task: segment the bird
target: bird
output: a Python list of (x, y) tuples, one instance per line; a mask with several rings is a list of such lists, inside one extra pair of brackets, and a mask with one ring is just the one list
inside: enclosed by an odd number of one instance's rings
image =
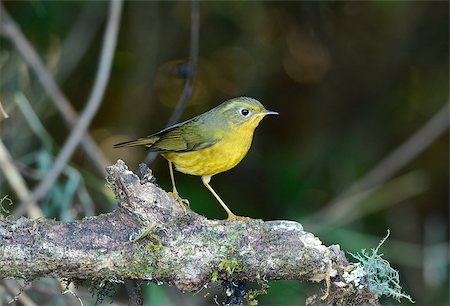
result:
[(277, 112), (268, 110), (256, 99), (248, 97), (236, 97), (226, 101), (208, 111), (190, 119), (173, 125), (151, 135), (134, 140), (115, 144), (114, 148), (137, 146), (145, 146), (150, 151), (159, 152), (168, 162), (170, 175), (173, 189), (172, 193), (186, 211), (185, 205), (189, 205), (189, 201), (180, 197), (176, 187), (173, 168), (182, 173), (201, 177), (203, 184), (214, 196), (228, 214), (227, 220), (245, 220), (249, 218), (236, 215), (231, 211), (220, 197), (209, 184), (213, 176), (233, 168), (245, 157), (251, 146), (255, 129), (266, 115), (278, 115)]

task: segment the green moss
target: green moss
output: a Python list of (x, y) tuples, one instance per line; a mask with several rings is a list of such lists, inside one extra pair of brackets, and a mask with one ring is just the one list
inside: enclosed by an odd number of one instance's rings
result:
[(261, 279), (258, 272), (257, 279), (257, 283), (259, 287), (260, 288), (252, 289), (248, 290), (247, 294), (243, 297), (247, 300), (249, 306), (255, 306), (259, 304), (259, 302), (257, 298), (261, 295), (263, 295), (267, 294), (270, 287), (267, 281), (261, 280)]
[(237, 272), (241, 272), (243, 269), (244, 268), (242, 264), (238, 261), (234, 259), (230, 260), (224, 259), (219, 263), (218, 267), (218, 271), (222, 271), (226, 272), (230, 277), (233, 273)]
[(211, 278), (212, 282), (216, 282), (218, 278), (218, 272), (217, 270), (213, 270), (212, 273)]
[(18, 267), (16, 262), (14, 258), (9, 265), (10, 274), (12, 278), (23, 278), (23, 276), (19, 268)]
[(152, 235), (150, 241), (151, 239), (151, 241), (147, 243), (147, 249), (151, 250), (152, 252), (156, 252), (161, 250), (162, 246), (161, 240), (160, 240), (158, 236), (154, 235)]
[(164, 247), (160, 238), (155, 234), (157, 227), (150, 227), (139, 232), (132, 241), (136, 244), (136, 249), (131, 259), (131, 262), (129, 268), (129, 278), (163, 279), (175, 271), (180, 270), (181, 268), (182, 262), (168, 262), (165, 259)]
[(131, 259), (129, 267), (129, 278), (133, 279), (142, 278), (142, 276), (150, 271), (151, 266), (149, 261), (150, 259), (148, 252), (148, 248), (143, 246), (138, 246), (136, 250)]
[(220, 273), (225, 273), (228, 277), (232, 276), (233, 273), (243, 271), (244, 267), (240, 262), (234, 259), (230, 260), (226, 259), (222, 259), (224, 260), (221, 260), (217, 267), (217, 270), (212, 270), (211, 279), (212, 282), (216, 282), (218, 280), (219, 274)]
[(136, 234), (131, 240), (135, 243), (142, 240), (148, 240), (148, 242), (146, 246), (149, 251), (156, 252), (162, 249), (162, 243), (160, 239), (155, 233), (155, 232), (157, 228), (156, 226), (152, 226), (150, 227), (142, 228), (141, 231)]

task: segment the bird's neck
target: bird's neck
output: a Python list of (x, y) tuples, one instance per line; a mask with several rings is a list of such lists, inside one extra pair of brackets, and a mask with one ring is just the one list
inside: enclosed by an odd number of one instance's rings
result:
[(255, 117), (238, 126), (231, 128), (232, 132), (231, 134), (235, 136), (236, 137), (244, 139), (251, 142), (251, 141), (253, 137), (254, 131), (258, 125), (262, 118), (263, 117)]

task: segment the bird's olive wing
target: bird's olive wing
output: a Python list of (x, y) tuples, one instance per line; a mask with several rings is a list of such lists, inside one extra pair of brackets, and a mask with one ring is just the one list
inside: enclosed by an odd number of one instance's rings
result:
[(189, 121), (163, 130), (154, 136), (160, 137), (150, 148), (151, 151), (169, 152), (185, 152), (194, 151), (209, 147), (218, 142), (221, 138), (220, 136), (214, 133), (210, 129), (206, 129), (200, 122), (194, 121)]

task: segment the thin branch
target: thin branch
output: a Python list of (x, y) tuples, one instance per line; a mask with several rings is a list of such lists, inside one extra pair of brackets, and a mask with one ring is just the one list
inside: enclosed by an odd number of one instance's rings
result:
[(130, 279), (126, 279), (124, 283), (125, 283), (125, 288), (127, 293), (129, 297), (129, 306), (143, 306), (143, 299), (141, 290), (140, 286), (136, 283), (136, 281)]
[[(199, 5), (198, 0), (191, 0), (191, 19), (190, 36), (189, 67), (187, 68), (188, 72), (188, 75), (180, 97), (175, 108), (168, 121), (166, 127), (170, 126), (177, 122), (180, 118), (191, 96), (193, 88), (193, 83), (198, 61), (199, 39), (200, 18)], [(149, 152), (145, 160), (145, 164), (151, 164), (155, 159), (158, 153), (153, 152)]]
[(183, 112), (192, 93), (193, 82), (197, 64), (198, 58), (199, 32), (199, 17), (200, 17), (198, 0), (191, 0), (191, 17), (190, 40), (190, 50), (189, 57), (190, 69), (187, 80), (184, 87), (180, 98), (166, 126), (171, 126), (179, 120)]
[(94, 85), (86, 106), (79, 120), (62, 148), (51, 169), (38, 186), (34, 189), (31, 197), (26, 201), (22, 202), (14, 212), (14, 216), (20, 216), (27, 208), (30, 202), (41, 199), (51, 187), (58, 177), (84, 135), (86, 131), (97, 111), (101, 103), (109, 77), (114, 53), (116, 46), (118, 32), (122, 9), (122, 0), (112, 0), (107, 24), (104, 37), (99, 66), (97, 72)]
[[(55, 75), (55, 79), (62, 83), (67, 79), (70, 74), (82, 59), (94, 40), (100, 28), (106, 17), (104, 9), (95, 2), (86, 1), (82, 10), (63, 41), (61, 49), (61, 58), (58, 60), (64, 65), (59, 65)], [(103, 169), (107, 166), (105, 165)]]
[(0, 100), (0, 122), (9, 117), (5, 110), (4, 109)]
[(87, 279), (94, 279), (100, 282), (105, 281), (120, 282), (125, 279), (141, 279), (145, 281), (162, 282), (173, 285), (183, 291), (196, 292), (212, 281), (254, 281), (287, 279), (318, 282), (323, 280), (328, 289), (319, 304), (330, 305), (346, 305), (350, 300), (366, 305), (378, 305), (377, 298), (362, 284), (356, 287), (353, 280), (343, 277), (353, 266), (348, 263), (338, 245), (326, 246), (312, 234), (304, 230), (300, 223), (289, 221), (265, 221), (259, 220), (233, 221), (209, 220), (189, 209), (185, 212), (173, 196), (169, 195), (148, 178), (141, 180), (120, 160), (114, 165), (108, 168), (107, 183), (118, 199), (118, 208), (110, 213), (75, 221), (33, 220), (23, 218), (13, 221), (6, 219), (0, 220), (0, 244), (2, 248), (0, 259), (0, 278), (12, 277), (32, 280), (39, 277), (53, 277)]
[(8, 280), (4, 280), (2, 283), (9, 293), (13, 296), (13, 300), (11, 301), (15, 301), (17, 300), (24, 306), (37, 306), (29, 296), (24, 292), (22, 288), (21, 288), (16, 284), (12, 282), (14, 281)]
[[(328, 224), (333, 224), (337, 217), (351, 212), (362, 200), (366, 198), (379, 186), (394, 176), (400, 170), (419, 155), (443, 134), (449, 127), (449, 103), (446, 103), (442, 108), (417, 131), (398, 147), (383, 159), (370, 171), (360, 179), (354, 183), (338, 196), (324, 208), (308, 218), (307, 222), (313, 224), (317, 219), (326, 220)], [(349, 201), (349, 199), (359, 197), (358, 201)], [(334, 213), (339, 210), (339, 214)]]
[(41, 143), (43, 148), (49, 152), (53, 150), (55, 142), (41, 121), (36, 113), (33, 109), (30, 102), (23, 92), (18, 92), (13, 95), (12, 99), (18, 107), (24, 117), (25, 120), (28, 124), (32, 132), (37, 136)]
[[(340, 201), (336, 202), (334, 206), (328, 208), (326, 215), (322, 215), (320, 222), (312, 223), (308, 222), (306, 226), (312, 231), (320, 231), (326, 229), (334, 229), (337, 227), (341, 227), (349, 223), (374, 213), (385, 210), (397, 204), (411, 199), (422, 194), (429, 189), (428, 181), (423, 173), (419, 169), (393, 178), (377, 186), (351, 195)], [(341, 209), (342, 205), (344, 205), (345, 209)], [(341, 204), (342, 200), (345, 204)], [(352, 209), (346, 208), (350, 206)]]
[[(13, 160), (7, 149), (0, 138), (0, 169), (3, 173), (6, 179), (11, 187), (15, 192), (21, 201), (25, 201), (25, 200), (30, 198), (31, 193), (26, 184), (20, 172), (15, 165)], [(35, 219), (43, 217), (42, 211), (35, 201), (31, 201), (27, 209), (27, 213), (28, 217)]]
[(63, 295), (69, 293), (76, 299), (77, 299), (78, 302), (80, 306), (84, 306), (84, 304), (82, 300), (77, 294), (77, 293), (70, 289), (67, 289), (62, 292)]
[[(17, 24), (10, 16), (1, 2), (0, 3), (0, 33), (8, 37), (13, 43), (26, 62), (32, 69), (36, 75), (39, 81), (51, 99), (58, 110), (63, 116), (66, 122), (73, 128), (79, 120), (78, 116), (72, 105), (68, 99), (57, 84), (54, 78), (42, 62), (36, 52), (27, 40)], [(82, 147), (86, 152), (89, 159), (90, 157), (100, 173), (104, 173), (104, 168), (109, 162), (90, 135), (86, 134), (82, 141)]]

